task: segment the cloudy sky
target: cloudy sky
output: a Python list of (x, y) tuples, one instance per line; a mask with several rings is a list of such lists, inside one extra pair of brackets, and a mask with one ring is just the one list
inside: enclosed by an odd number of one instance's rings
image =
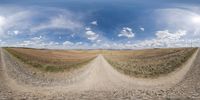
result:
[(146, 48), (163, 47), (177, 47), (200, 46), (200, 1), (196, 0), (0, 0), (0, 46), (11, 46), (24, 47), (45, 48), (70, 49), (91, 49), (95, 48), (128, 49)]

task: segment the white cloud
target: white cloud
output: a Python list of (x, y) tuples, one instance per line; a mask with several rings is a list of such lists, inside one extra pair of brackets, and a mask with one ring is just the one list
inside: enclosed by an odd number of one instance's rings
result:
[[(67, 10), (60, 9), (54, 8), (41, 8), (43, 7), (38, 8), (36, 7), (32, 8), (28, 8), (9, 6), (2, 6), (4, 7), (0, 7), (0, 37), (1, 39), (10, 37), (21, 34), (33, 34), (38, 33), (38, 31), (42, 30), (47, 31), (44, 29), (54, 29), (71, 31), (76, 32), (81, 30), (83, 26), (81, 21), (82, 15), (79, 15), (74, 13)], [(48, 14), (54, 14), (54, 16), (53, 16)], [(44, 20), (39, 20), (41, 19), (46, 19)]]
[(91, 30), (91, 28), (86, 28), (86, 32), (85, 33), (87, 37), (88, 40), (94, 41), (98, 39), (99, 35)]
[(79, 22), (70, 18), (66, 15), (60, 15), (55, 17), (54, 17), (50, 19), (47, 23), (43, 23), (40, 25), (32, 28), (31, 31), (34, 31), (32, 32), (46, 29), (65, 29), (73, 31), (82, 27), (82, 24)]
[(99, 43), (103, 40), (98, 39), (97, 42), (98, 43)]
[(82, 48), (85, 49), (89, 47), (84, 43), (82, 42), (76, 42), (67, 41), (63, 42), (63, 44), (59, 46), (59, 48), (64, 49), (80, 49)]
[(16, 30), (10, 31), (8, 30), (6, 34), (4, 35), (15, 36), (20, 34), (20, 31)]
[(97, 22), (98, 21), (92, 21), (91, 24), (94, 25), (98, 25)]
[(85, 28), (86, 31), (90, 31), (92, 29), (88, 27)]
[(41, 38), (45, 38), (41, 36), (37, 37), (34, 37), (30, 39), (36, 41), (40, 40), (39, 41), (43, 39)]
[(13, 31), (15, 35), (18, 35), (20, 33), (18, 32), (20, 31), (16, 30), (14, 31)]
[(171, 33), (167, 30), (163, 30), (165, 31), (158, 31), (155, 33), (158, 39), (165, 40), (166, 39), (173, 40), (177, 40), (186, 35), (186, 31), (184, 30), (178, 30), (178, 31), (174, 33)]
[(170, 8), (166, 9), (160, 9), (155, 11), (155, 16), (156, 16), (158, 20), (156, 20), (158, 26), (162, 26), (168, 29), (172, 30), (176, 30), (180, 29), (185, 30), (191, 34), (187, 34), (189, 35), (187, 36), (192, 38), (197, 36), (200, 37), (200, 28), (199, 30), (200, 24), (200, 15), (199, 13), (192, 10), (193, 9), (188, 10), (190, 9), (173, 8)]
[(2, 40), (0, 40), (0, 47), (2, 43)]
[(69, 41), (66, 41), (62, 43), (64, 44), (62, 45), (67, 46), (71, 46), (75, 44)]
[(6, 21), (5, 20), (6, 18), (2, 16), (0, 16), (0, 26), (4, 25)]
[(146, 30), (142, 27), (139, 29), (142, 31)]
[(4, 29), (3, 28), (6, 22), (6, 18), (2, 16), (0, 16), (0, 36), (4, 33)]
[(33, 37), (28, 40), (25, 40), (19, 43), (17, 43), (18, 46), (29, 47), (44, 47), (49, 44), (51, 43), (49, 42), (46, 43), (45, 41), (45, 37), (41, 36), (37, 36), (39, 37)]
[(118, 33), (118, 37), (125, 37), (130, 38), (134, 37), (134, 33), (133, 33), (131, 28), (127, 27), (124, 27), (120, 33), (119, 35)]
[(27, 47), (33, 47), (31, 46), (36, 47), (41, 47), (45, 45), (43, 45), (44, 43), (44, 37), (40, 36), (38, 37), (33, 37), (29, 40), (25, 40), (22, 42), (17, 44), (17, 45)]
[(14, 30), (16, 33), (16, 29), (17, 31), (24, 30), (28, 30), (30, 28), (31, 24), (30, 20), (34, 14), (34, 11), (24, 10), (18, 10), (14, 11), (10, 11), (10, 13), (6, 15), (1, 15), (5, 17), (5, 19), (3, 20), (5, 20), (4, 24), (0, 26), (1, 28), (2, 30), (3, 28), (4, 35), (8, 35), (8, 31), (13, 32), (12, 36), (14, 33), (15, 35)]
[(50, 41), (49, 44), (46, 45), (51, 46), (55, 46), (60, 44), (58, 42)]
[(82, 45), (84, 43), (82, 42), (77, 42), (76, 45)]
[(161, 31), (157, 31), (156, 34), (155, 32), (156, 38), (142, 41), (136, 44), (134, 44), (134, 47), (148, 48), (151, 47), (149, 48), (156, 47), (175, 47), (179, 45), (180, 46), (182, 44), (182, 46), (184, 46), (183, 44), (186, 44), (183, 42), (185, 35), (186, 37), (187, 32), (184, 30), (180, 30), (173, 32), (169, 32), (169, 30), (165, 30)]
[(97, 39), (98, 37), (98, 35), (94, 35), (96, 36), (91, 36), (87, 38), (92, 41), (93, 41)]
[(13, 36), (14, 35), (18, 35), (20, 30), (24, 30), (28, 29), (29, 25), (30, 27), (29, 18), (31, 18), (32, 14), (34, 14), (34, 11), (30, 12), (32, 11), (27, 10), (17, 9), (18, 8), (14, 9), (8, 9), (8, 7), (0, 7), (0, 38), (8, 37), (9, 35)]
[(0, 36), (3, 36), (5, 34), (5, 30), (4, 30), (6, 26), (6, 18), (4, 16), (0, 16)]
[(96, 33), (90, 30), (88, 30), (87, 32), (86, 30), (86, 35), (91, 36), (97, 35), (96, 34)]
[(17, 46), (22, 47), (26, 47), (41, 48), (56, 48), (60, 46), (60, 44), (59, 43), (54, 41), (50, 41), (46, 40), (46, 38), (42, 36), (37, 36), (39, 37), (35, 37), (28, 39), (30, 40), (23, 40), (25, 41), (15, 43), (15, 45), (11, 44), (9, 45), (8, 43), (8, 46), (14, 46), (19, 47)]
[(34, 44), (34, 42), (29, 40), (27, 40), (23, 41), (23, 42), (18, 44), (18, 46), (22, 46), (26, 47), (30, 46)]

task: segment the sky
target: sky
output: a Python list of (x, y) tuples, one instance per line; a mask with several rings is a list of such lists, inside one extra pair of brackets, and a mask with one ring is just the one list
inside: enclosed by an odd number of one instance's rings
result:
[(16, 47), (45, 48), (56, 49), (129, 49), (152, 48), (181, 47), (200, 47), (200, 1), (196, 0), (0, 0), (0, 46), (5, 47), (9, 46)]

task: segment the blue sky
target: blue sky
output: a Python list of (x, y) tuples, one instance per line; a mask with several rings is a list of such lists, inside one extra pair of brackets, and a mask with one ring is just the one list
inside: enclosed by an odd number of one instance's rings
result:
[(44, 0), (40, 1), (26, 0), (0, 0), (0, 46), (10, 46), (25, 47), (46, 48), (69, 49), (82, 49), (101, 48), (124, 49), (150, 48), (155, 47), (178, 47), (199, 46), (200, 42), (200, 1), (194, 0), (122, 0), (55, 0)]

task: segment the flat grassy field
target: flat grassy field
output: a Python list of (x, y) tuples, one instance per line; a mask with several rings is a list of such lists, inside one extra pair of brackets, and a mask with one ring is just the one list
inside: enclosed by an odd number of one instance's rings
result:
[(109, 51), (104, 51), (103, 53), (108, 62), (116, 69), (121, 72), (127, 75), (134, 76), (134, 77), (153, 78), (158, 77), (158, 76), (170, 73), (171, 72), (178, 68), (188, 60), (191, 56), (197, 49), (198, 48), (170, 48), (168, 49), (155, 49), (137, 50), (133, 50), (135, 51), (127, 50)]
[(97, 54), (96, 52), (80, 50), (45, 50), (39, 49), (21, 48), (3, 48), (15, 57), (22, 61), (23, 62), (32, 66), (43, 71), (52, 72), (69, 71), (80, 67), (86, 64), (97, 56)]
[(134, 50), (50, 50), (46, 49), (44, 50), (40, 49), (20, 48), (3, 48), (6, 50), (11, 54), (23, 62), (43, 71), (52, 72), (69, 71), (80, 67), (86, 64), (93, 59), (99, 54), (102, 54), (111, 65), (120, 72), (124, 73), (124, 74), (136, 77), (151, 78), (156, 77), (167, 74), (173, 71), (178, 68), (188, 60), (191, 56), (197, 49), (198, 48), (176, 48), (156, 49)]

